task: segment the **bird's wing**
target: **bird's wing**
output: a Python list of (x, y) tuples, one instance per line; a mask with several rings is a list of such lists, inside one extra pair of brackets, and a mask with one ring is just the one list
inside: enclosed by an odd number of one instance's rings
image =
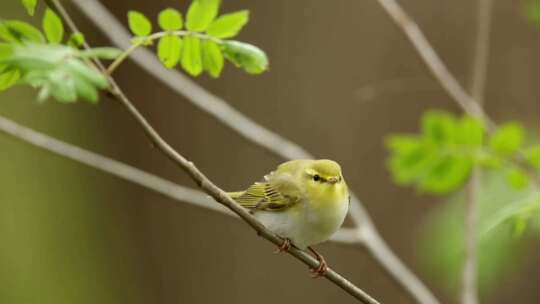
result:
[(258, 182), (250, 186), (247, 190), (231, 195), (232, 198), (245, 208), (258, 210), (279, 211), (286, 209), (299, 201), (299, 197), (294, 195), (289, 195), (280, 190), (281, 187), (277, 184), (267, 181), (265, 182)]

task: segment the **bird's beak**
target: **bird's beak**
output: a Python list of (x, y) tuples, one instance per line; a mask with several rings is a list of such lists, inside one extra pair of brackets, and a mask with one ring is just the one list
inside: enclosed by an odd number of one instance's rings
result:
[(336, 184), (338, 182), (338, 178), (336, 177), (329, 177), (327, 181), (331, 184)]

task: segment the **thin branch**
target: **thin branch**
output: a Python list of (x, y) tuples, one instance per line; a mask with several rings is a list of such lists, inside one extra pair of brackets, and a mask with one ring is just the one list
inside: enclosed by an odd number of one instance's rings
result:
[(377, 0), (378, 2), (393, 21), (404, 33), (413, 45), (435, 79), (453, 100), (467, 113), (472, 116), (482, 118), (490, 128), (494, 128), (494, 124), (474, 98), (466, 92), (466, 91), (452, 74), (431, 45), (426, 38), (424, 34), (418, 26), (399, 4), (396, 0)]
[[(210, 115), (254, 144), (262, 147), (274, 154), (287, 159), (311, 159), (315, 157), (300, 146), (265, 128), (229, 105), (226, 101), (212, 94), (178, 71), (165, 69), (153, 53), (146, 49), (139, 49), (130, 56), (135, 63), (166, 85), (175, 92), (183, 96), (204, 112)], [(350, 214), (357, 227), (357, 237), (358, 243), (365, 243), (362, 236), (368, 235), (383, 247), (370, 244), (364, 244), (375, 259), (385, 267), (393, 275), (395, 280), (411, 294), (419, 302), (425, 304), (434, 304), (439, 303), (429, 290), (395, 255), (388, 247), (378, 233), (367, 212), (357, 197), (353, 195)], [(118, 47), (125, 49), (130, 47), (130, 41), (131, 37), (122, 24), (97, 0), (73, 0), (72, 2)], [(391, 264), (384, 264), (390, 261), (394, 262)]]
[[(463, 304), (476, 304), (479, 302), (478, 295), (478, 232), (479, 210), (478, 202), (479, 198), (479, 191), (481, 184), (481, 168), (475, 167), (472, 174), (471, 179), (467, 187), (467, 202), (465, 218), (465, 260), (463, 265), (461, 293), (461, 299)], [(475, 50), (473, 61), (471, 92), (473, 98), (480, 108), (484, 103), (484, 96), (489, 58), (490, 33), (492, 14), (492, 0), (479, 0), (477, 10), (477, 24)]]
[[(190, 161), (185, 158), (164, 140), (136, 108), (123, 92), (112, 77), (109, 77), (111, 87), (110, 91), (113, 97), (124, 105), (128, 111), (159, 150), (192, 178), (202, 190), (212, 197), (219, 203), (225, 206), (239, 216), (261, 236), (278, 246), (282, 246), (283, 240), (269, 230), (245, 209), (239, 205), (225, 192), (213, 183)], [(363, 303), (374, 304), (379, 303), (362, 290), (350, 282), (332, 269), (328, 269), (323, 276)], [(305, 252), (292, 247), (287, 252), (312, 268), (316, 268), (319, 262), (311, 256)], [(56, 9), (62, 8), (62, 4), (57, 0), (50, 0)], [(73, 23), (72, 31), (77, 32), (79, 31)]]

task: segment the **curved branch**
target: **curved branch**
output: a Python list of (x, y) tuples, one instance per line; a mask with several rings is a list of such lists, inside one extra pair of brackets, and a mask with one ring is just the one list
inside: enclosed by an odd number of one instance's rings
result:
[[(283, 240), (268, 229), (244, 208), (239, 205), (225, 192), (217, 186), (200, 171), (192, 162), (188, 160), (179, 153), (163, 139), (127, 97), (112, 77), (109, 77), (111, 95), (118, 101), (123, 104), (134, 119), (141, 127), (148, 137), (164, 155), (189, 175), (197, 184), (202, 190), (212, 197), (219, 203), (223, 205), (239, 216), (261, 236), (271, 242), (278, 246), (282, 246)], [(362, 290), (330, 268), (322, 275), (326, 278), (363, 303), (370, 304), (378, 304), (378, 302)], [(286, 251), (288, 253), (312, 268), (316, 268), (319, 264), (317, 260), (305, 252), (294, 247)], [(56, 10), (63, 11), (62, 4), (57, 0), (50, 0)], [(72, 32), (79, 32), (74, 23), (71, 27)], [(66, 19), (68, 15), (64, 10), (63, 18)]]

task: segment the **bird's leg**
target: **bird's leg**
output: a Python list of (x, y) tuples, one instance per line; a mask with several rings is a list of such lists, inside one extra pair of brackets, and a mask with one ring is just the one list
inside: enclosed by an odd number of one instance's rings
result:
[(274, 253), (277, 253), (286, 252), (291, 248), (292, 244), (291, 245), (291, 240), (287, 238), (285, 238), (284, 237), (283, 242)]
[(313, 278), (317, 278), (324, 275), (327, 271), (328, 270), (328, 266), (323, 256), (321, 255), (310, 246), (306, 247), (315, 255), (315, 257), (319, 262), (319, 266), (315, 268), (311, 268), (310, 270)]

